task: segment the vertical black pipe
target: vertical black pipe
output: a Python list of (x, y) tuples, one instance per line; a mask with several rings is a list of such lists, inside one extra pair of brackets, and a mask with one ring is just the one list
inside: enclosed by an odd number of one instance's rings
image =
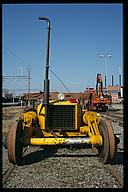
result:
[(119, 75), (119, 86), (121, 86), (121, 75)]
[(98, 75), (97, 73), (96, 85), (96, 93), (98, 96)]
[(104, 95), (103, 92), (103, 82), (101, 80), (101, 89), (102, 97)]
[(50, 24), (50, 20), (46, 17), (40, 17), (37, 19), (42, 20), (43, 20), (47, 21), (48, 25), (47, 29), (47, 33), (46, 48), (46, 68), (45, 73), (44, 88), (44, 97), (45, 113), (45, 128), (48, 129), (49, 127), (49, 86), (50, 82), (48, 78), (49, 72), (49, 56), (50, 40), (50, 29), (51, 31)]
[(106, 86), (106, 75), (105, 77), (105, 88)]
[(112, 74), (112, 86), (114, 86), (114, 78)]

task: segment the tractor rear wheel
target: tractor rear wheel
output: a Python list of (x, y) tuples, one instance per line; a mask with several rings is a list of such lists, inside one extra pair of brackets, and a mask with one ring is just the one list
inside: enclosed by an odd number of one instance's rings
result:
[(11, 163), (15, 164), (20, 165), (22, 161), (23, 145), (22, 141), (23, 131), (22, 121), (21, 120), (17, 121), (15, 119), (12, 124), (9, 131), (7, 139), (8, 156), (10, 163)]
[(109, 120), (105, 119), (101, 119), (100, 123), (99, 124), (99, 130), (102, 137), (102, 147), (101, 145), (98, 149), (99, 153), (99, 158), (100, 156), (101, 160), (104, 164), (111, 163), (113, 162), (115, 155), (116, 149), (115, 138), (113, 129), (111, 124)]

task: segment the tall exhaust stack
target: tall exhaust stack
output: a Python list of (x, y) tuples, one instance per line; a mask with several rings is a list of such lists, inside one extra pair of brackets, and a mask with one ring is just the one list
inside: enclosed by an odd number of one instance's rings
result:
[(112, 86), (114, 86), (114, 76), (112, 74)]
[(48, 75), (49, 77), (49, 56), (50, 40), (50, 30), (51, 30), (50, 26), (50, 22), (49, 18), (45, 17), (40, 17), (37, 19), (41, 20), (45, 20), (47, 23), (47, 32), (46, 47), (46, 63), (45, 72), (44, 87), (44, 97), (45, 113), (45, 128), (48, 129), (49, 129), (49, 93), (50, 81)]
[(121, 75), (119, 75), (119, 86), (121, 86)]
[(105, 77), (105, 88), (106, 86), (106, 75)]

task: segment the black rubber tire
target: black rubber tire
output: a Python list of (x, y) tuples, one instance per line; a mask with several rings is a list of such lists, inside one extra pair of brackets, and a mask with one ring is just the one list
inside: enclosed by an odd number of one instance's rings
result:
[(115, 138), (113, 129), (111, 124), (109, 120), (105, 119), (101, 119), (100, 123), (99, 124), (99, 130), (102, 137), (103, 145), (98, 148), (99, 154), (99, 156), (101, 160), (104, 164), (109, 164), (107, 163), (111, 164), (113, 161), (115, 157), (116, 149)]

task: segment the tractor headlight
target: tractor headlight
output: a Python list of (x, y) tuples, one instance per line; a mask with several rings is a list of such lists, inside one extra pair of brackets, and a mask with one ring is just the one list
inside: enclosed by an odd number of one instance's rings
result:
[(60, 100), (64, 100), (64, 94), (63, 93), (59, 93), (58, 96), (59, 101)]
[(100, 113), (97, 113), (98, 118), (100, 115)]

